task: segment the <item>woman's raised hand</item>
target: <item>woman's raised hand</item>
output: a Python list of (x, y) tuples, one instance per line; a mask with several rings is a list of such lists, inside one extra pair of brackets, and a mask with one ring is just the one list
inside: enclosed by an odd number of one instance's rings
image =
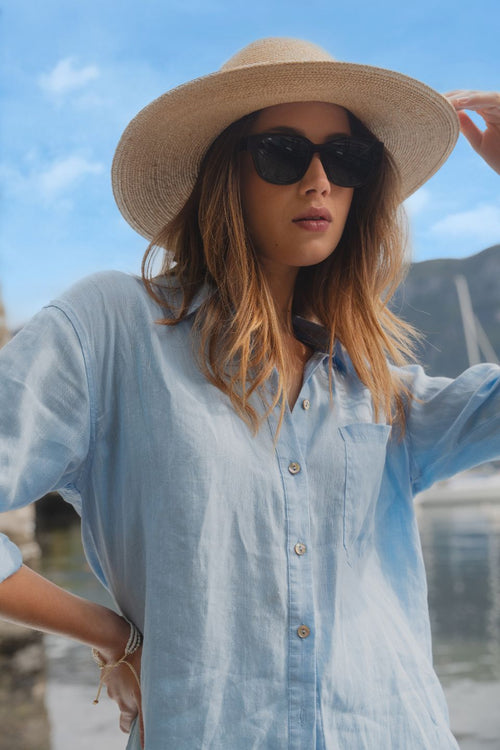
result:
[[(475, 150), (496, 172), (500, 174), (500, 93), (466, 90), (456, 90), (449, 92), (445, 95), (457, 111), (460, 122), (461, 131), (469, 141)], [(464, 110), (471, 110), (476, 112), (485, 120), (486, 128), (483, 132), (471, 119)]]

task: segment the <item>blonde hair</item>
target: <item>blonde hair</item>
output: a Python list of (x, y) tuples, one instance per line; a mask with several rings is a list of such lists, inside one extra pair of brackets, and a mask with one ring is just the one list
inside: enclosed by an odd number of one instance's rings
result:
[[(149, 294), (168, 311), (168, 316), (157, 322), (174, 326), (183, 320), (197, 291), (206, 283), (216, 292), (205, 300), (195, 315), (193, 329), (198, 335), (198, 352), (200, 366), (207, 379), (229, 397), (236, 412), (256, 431), (267, 414), (280, 403), (282, 420), (286, 403), (287, 359), (282, 326), (272, 297), (244, 222), (240, 189), (240, 141), (249, 131), (257, 112), (232, 124), (215, 140), (204, 158), (195, 187), (181, 211), (153, 240), (146, 250), (142, 267), (143, 279)], [(391, 424), (396, 418), (404, 430), (404, 401), (410, 395), (391, 365), (403, 365), (411, 355), (413, 329), (389, 310), (388, 303), (402, 277), (407, 228), (400, 210), (399, 178), (390, 156), (384, 151), (380, 168), (366, 185), (355, 190), (350, 211), (341, 240), (328, 258), (316, 265), (299, 269), (294, 295), (293, 311), (324, 326), (329, 331), (331, 356), (337, 338), (346, 350), (360, 379), (370, 391), (376, 420), (382, 417)], [(165, 253), (159, 279), (169, 278), (181, 291), (181, 302), (175, 307), (165, 297), (152, 274), (154, 256), (159, 249)], [(252, 394), (257, 391), (263, 397), (268, 409), (263, 416), (252, 405)], [(364, 135), (368, 132), (362, 123), (349, 113), (352, 133)], [(279, 372), (277, 387), (270, 395), (266, 388), (274, 367)]]

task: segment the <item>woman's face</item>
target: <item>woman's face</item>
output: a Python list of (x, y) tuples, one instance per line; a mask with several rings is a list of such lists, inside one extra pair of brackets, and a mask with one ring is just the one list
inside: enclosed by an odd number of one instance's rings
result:
[[(241, 183), (243, 210), (247, 227), (262, 264), (270, 270), (278, 271), (280, 267), (295, 268), (317, 264), (329, 256), (335, 249), (341, 237), (349, 211), (353, 194), (353, 188), (339, 187), (329, 182), (318, 155), (314, 155), (306, 173), (299, 181), (290, 185), (277, 185), (266, 182), (256, 173), (250, 153), (242, 151)], [(252, 125), (251, 134), (274, 132), (303, 135), (315, 144), (322, 144), (338, 134), (351, 134), (346, 111), (337, 105), (319, 102), (302, 102), (272, 106), (261, 111)]]

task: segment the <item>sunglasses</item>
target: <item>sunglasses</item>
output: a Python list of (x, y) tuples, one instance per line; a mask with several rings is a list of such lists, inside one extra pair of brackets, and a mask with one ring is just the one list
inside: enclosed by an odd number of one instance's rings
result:
[(314, 144), (303, 136), (272, 133), (263, 133), (244, 137), (241, 142), (241, 150), (247, 150), (251, 155), (256, 172), (264, 180), (275, 185), (288, 185), (299, 181), (306, 174), (314, 154), (318, 153), (325, 172), (329, 181), (337, 186), (353, 188), (363, 186), (380, 162), (384, 145), (378, 140), (340, 134), (323, 144)]

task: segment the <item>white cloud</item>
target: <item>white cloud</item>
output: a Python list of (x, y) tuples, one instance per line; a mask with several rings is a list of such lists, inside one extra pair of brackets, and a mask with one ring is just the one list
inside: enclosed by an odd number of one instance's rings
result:
[(422, 213), (429, 205), (431, 201), (431, 192), (425, 188), (421, 188), (407, 198), (403, 205), (409, 216), (412, 218), (417, 215)]
[(483, 204), (469, 210), (450, 214), (432, 225), (431, 230), (434, 234), (449, 237), (470, 237), (481, 243), (490, 244), (500, 242), (500, 201), (495, 204)]
[(70, 155), (47, 164), (33, 163), (33, 159), (29, 160), (30, 166), (29, 171), (22, 171), (7, 165), (0, 165), (0, 182), (2, 183), (4, 195), (12, 196), (17, 195), (30, 201), (42, 199), (50, 201), (56, 197), (68, 197), (71, 190), (86, 176), (101, 174), (104, 169), (103, 164), (85, 158), (79, 155)]
[(103, 170), (103, 165), (97, 162), (92, 162), (80, 156), (73, 155), (53, 163), (46, 170), (39, 174), (37, 179), (41, 193), (46, 197), (52, 197), (57, 194), (69, 189), (83, 177), (89, 174), (100, 174)]
[(71, 57), (60, 60), (50, 73), (40, 75), (39, 80), (40, 88), (50, 95), (59, 96), (84, 87), (89, 83), (99, 77), (100, 72), (97, 66), (91, 65), (80, 68), (76, 67), (74, 58)]

